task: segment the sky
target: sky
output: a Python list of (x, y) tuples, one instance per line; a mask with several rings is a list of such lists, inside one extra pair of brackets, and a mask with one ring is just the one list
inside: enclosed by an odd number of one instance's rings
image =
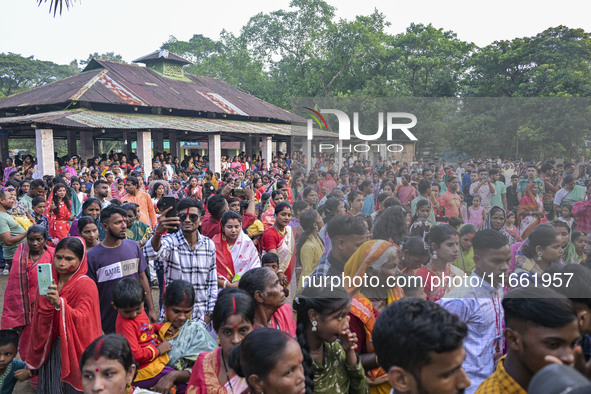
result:
[[(74, 59), (86, 59), (90, 53), (116, 52), (128, 62), (155, 51), (172, 35), (179, 40), (187, 40), (197, 33), (216, 40), (223, 29), (237, 34), (253, 15), (289, 8), (289, 0), (253, 0), (245, 1), (227, 0), (223, 2), (203, 0), (77, 0), (73, 7), (54, 18), (48, 13), (49, 2), (38, 6), (36, 0), (14, 0), (5, 2), (0, 30), (0, 53), (10, 52), (67, 65)], [(498, 40), (508, 40), (518, 37), (532, 36), (548, 28), (563, 25), (591, 32), (591, 2), (584, 0), (564, 0), (559, 2), (544, 0), (499, 0), (495, 1), (441, 0), (328, 0), (327, 2), (337, 8), (336, 17), (351, 20), (357, 15), (367, 15), (378, 9), (391, 24), (387, 31), (392, 34), (402, 33), (412, 23), (432, 23), (435, 27), (455, 31), (459, 39), (484, 46)]]

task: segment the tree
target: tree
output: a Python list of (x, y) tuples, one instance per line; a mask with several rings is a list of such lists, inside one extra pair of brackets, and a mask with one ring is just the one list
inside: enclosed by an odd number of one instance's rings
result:
[(80, 71), (84, 69), (93, 59), (100, 60), (104, 60), (116, 62), (121, 63), (127, 63), (123, 60), (122, 56), (113, 52), (108, 52), (100, 54), (97, 52), (89, 54), (86, 60), (82, 60), (78, 61), (75, 58), (70, 64), (71, 67), (75, 67)]
[[(55, 17), (59, 8), (59, 13), (61, 16), (63, 9), (64, 4), (68, 10), (72, 5), (73, 5), (76, 0), (50, 0), (49, 14), (50, 12), (50, 15), (53, 9), (53, 16)], [(40, 6), (44, 3), (47, 3), (48, 0), (37, 0), (38, 2), (38, 6)]]
[(52, 82), (74, 75), (75, 73), (68, 65), (59, 65), (49, 61), (34, 60), (33, 56), (27, 57), (12, 53), (4, 54), (3, 52), (0, 56), (0, 97), (2, 97)]

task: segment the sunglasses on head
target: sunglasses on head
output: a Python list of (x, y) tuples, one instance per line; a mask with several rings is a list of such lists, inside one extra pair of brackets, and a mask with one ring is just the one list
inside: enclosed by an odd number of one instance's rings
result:
[(178, 216), (181, 222), (185, 221), (187, 219), (187, 215), (189, 217), (190, 221), (195, 222), (197, 222), (199, 219), (199, 215), (197, 214), (192, 213), (188, 215), (186, 213), (182, 213), (178, 215)]

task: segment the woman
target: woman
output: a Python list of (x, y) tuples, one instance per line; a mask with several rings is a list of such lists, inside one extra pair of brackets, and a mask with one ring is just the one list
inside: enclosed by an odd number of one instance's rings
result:
[(73, 213), (73, 205), (68, 195), (66, 186), (61, 183), (57, 183), (54, 187), (46, 209), (46, 216), (49, 220), (49, 236), (55, 241), (67, 237), (70, 229), (70, 222), (74, 220), (75, 216)]
[[(82, 206), (82, 212), (80, 217), (85, 216), (89, 216), (93, 218), (97, 224), (97, 228), (100, 215), (101, 208), (101, 204), (98, 198), (90, 197), (86, 200), (85, 200)], [(78, 220), (73, 220), (68, 236), (80, 236), (78, 228)], [(103, 236), (104, 239), (104, 233)]]
[(239, 284), (239, 288), (245, 290), (253, 299), (255, 303), (255, 308), (254, 327), (257, 328), (265, 327), (280, 330), (290, 335), (295, 336), (296, 332), (296, 325), (293, 316), (293, 311), (291, 305), (285, 302), (286, 298), (282, 286), (276, 273), (271, 268), (265, 267), (249, 270), (242, 278)]
[(256, 248), (252, 240), (242, 230), (242, 216), (238, 213), (234, 211), (227, 211), (222, 215), (221, 222), (221, 232), (215, 235), (213, 239), (216, 249), (217, 282), (220, 289), (228, 287), (238, 287), (239, 282), (243, 274), (250, 270), (261, 266), (260, 259)]
[(113, 182), (116, 184), (116, 188), (113, 190), (112, 188), (112, 198), (115, 199), (120, 200), (126, 195), (125, 184), (123, 179), (121, 178), (115, 178), (117, 179)]
[(211, 352), (207, 353), (201, 353), (194, 364), (188, 386), (187, 394), (224, 394), (228, 393), (237, 394), (248, 392), (247, 380), (237, 374), (229, 359), (232, 348), (243, 340), (253, 329), (255, 310), (253, 300), (244, 290), (233, 288), (228, 288), (221, 291), (214, 307), (212, 319), (214, 328), (219, 339), (219, 347)]
[(305, 188), (304, 183), (304, 176), (301, 172), (296, 172), (293, 179), (292, 192), (294, 197), (296, 197), (300, 196), (304, 189)]
[(81, 191), (81, 187), (82, 183), (78, 177), (72, 177), (70, 181), (70, 185), (76, 194), (80, 202), (81, 201), (82, 202), (86, 200), (88, 196), (87, 195), (87, 194)]
[(279, 202), (275, 208), (275, 222), (272, 227), (265, 230), (261, 239), (262, 248), (264, 253), (274, 253), (278, 255), (279, 259), (279, 270), (277, 273), (283, 286), (288, 288), (291, 295), (295, 295), (296, 285), (294, 272), (295, 270), (295, 236), (293, 230), (289, 225), (291, 218), (291, 206), (286, 202)]
[(562, 260), (561, 258), (563, 264), (577, 264), (581, 261), (578, 255), (574, 244), (571, 240), (571, 229), (569, 225), (563, 221), (559, 220), (555, 220), (550, 223), (556, 230), (562, 238), (561, 246), (563, 249)]
[(541, 220), (544, 216), (542, 201), (539, 196), (539, 185), (533, 181), (526, 189), (525, 194), (520, 200), (516, 216), (519, 221), (520, 235), (522, 239), (527, 239), (536, 226), (541, 223)]
[(275, 222), (275, 207), (281, 202), (285, 202), (285, 197), (283, 193), (279, 190), (274, 190), (271, 194), (271, 198), (269, 201), (269, 207), (262, 213), (261, 220), (264, 226), (265, 230), (272, 227)]
[(303, 355), (300, 347), (296, 341), (284, 333), (269, 329), (260, 329), (248, 335), (241, 344), (232, 349), (230, 360), (230, 366), (241, 376), (245, 379), (251, 392), (255, 394), (263, 393), (270, 394), (301, 394), (310, 393), (311, 389), (307, 384), (301, 362)]
[(474, 250), (472, 244), (473, 239), (477, 231), (479, 231), (473, 224), (467, 223), (461, 226), (459, 230), (459, 241), (460, 251), (457, 259), (450, 264), (458, 268), (468, 275), (470, 275), (475, 268), (474, 255)]
[(54, 248), (47, 245), (48, 230), (40, 225), (34, 225), (28, 228), (26, 241), (19, 245), (13, 257), (13, 267), (11, 268), (4, 297), (4, 304), (1, 323), (1, 329), (14, 329), (20, 333), (19, 353), (22, 360), (26, 361), (30, 340), (33, 316), (33, 307), (38, 288), (37, 269), (38, 264), (49, 264), (53, 263)]
[(24, 160), (20, 170), (21, 173), (23, 178), (32, 177), (35, 170), (34, 168), (35, 164), (32, 156), (27, 154), (24, 158)]
[(501, 232), (507, 239), (509, 243), (509, 246), (511, 246), (517, 242), (517, 239), (507, 231), (505, 227), (506, 219), (506, 212), (503, 208), (496, 206), (491, 208), (484, 224), (480, 227), (479, 231), (490, 228), (497, 231)]
[(352, 280), (362, 280), (366, 276), (380, 278), (380, 284), (376, 287), (359, 288), (353, 287), (346, 290), (352, 296), (351, 305), (349, 327), (351, 331), (356, 334), (358, 342), (358, 353), (360, 353), (361, 362), (366, 372), (366, 378), (370, 387), (370, 393), (378, 393), (389, 394), (392, 388), (388, 381), (387, 373), (377, 365), (372, 338), (373, 327), (379, 315), (391, 302), (396, 301), (404, 297), (404, 293), (399, 287), (389, 288), (386, 282), (386, 278), (396, 278), (400, 273), (399, 264), (400, 248), (396, 245), (383, 240), (371, 240), (364, 243), (351, 257), (345, 265), (344, 275)]
[(98, 392), (113, 394), (131, 394), (133, 391), (131, 384), (135, 375), (137, 366), (134, 362), (129, 344), (125, 338), (117, 334), (110, 334), (95, 339), (86, 349), (82, 355), (80, 361), (80, 370), (82, 378), (82, 386), (85, 394), (94, 394)]
[(6, 182), (9, 178), (9, 176), (12, 172), (17, 171), (17, 168), (14, 166), (12, 158), (7, 158), (6, 161), (6, 165), (4, 169), (4, 182)]
[(563, 253), (562, 242), (562, 238), (552, 225), (545, 223), (535, 228), (516, 255), (515, 273), (519, 275), (525, 275), (529, 276), (542, 274), (549, 268), (551, 264), (560, 262)]
[(189, 179), (189, 185), (185, 188), (185, 192), (188, 198), (195, 198), (201, 200), (203, 199), (202, 188), (199, 184), (198, 178), (195, 176), (191, 176)]
[[(429, 301), (436, 302), (447, 294), (451, 289), (450, 283), (455, 276), (464, 276), (464, 272), (449, 263), (457, 259), (459, 253), (457, 232), (454, 228), (447, 224), (437, 224), (430, 232), (428, 236), (428, 243), (431, 254), (431, 260), (416, 273), (423, 279), (425, 292)], [(437, 276), (440, 280), (432, 280)]]
[(313, 188), (309, 187), (307, 187), (303, 190), (302, 194), (303, 200), (304, 200), (309, 203), (310, 207), (315, 210), (319, 209), (318, 208), (319, 195), (317, 191)]
[(96, 222), (92, 217), (88, 216), (84, 216), (77, 221), (78, 232), (83, 240), (84, 240), (87, 252), (100, 243), (99, 235), (99, 231)]
[(405, 207), (410, 207), (411, 201), (418, 196), (416, 188), (410, 184), (411, 177), (407, 174), (403, 174), (401, 184), (397, 186), (396, 191), (396, 196)]
[(301, 267), (301, 271), (298, 276), (298, 290), (301, 290), (302, 284), (300, 279), (304, 276), (308, 276), (311, 274), (325, 252), (324, 243), (318, 235), (320, 230), (324, 225), (322, 217), (316, 211), (310, 210), (306, 210), (301, 216), (300, 222), (303, 232), (296, 243), (297, 267)]
[(159, 202), (164, 195), (165, 193), (165, 187), (163, 183), (159, 182), (155, 182), (151, 191), (150, 194), (151, 199), (155, 209), (156, 210), (157, 218), (161, 215), (157, 207), (158, 202)]
[(52, 271), (54, 283), (50, 285), (47, 295), (37, 295), (35, 302), (30, 345), (26, 361), (29, 369), (39, 371), (39, 386), (38, 393), (70, 393), (82, 390), (79, 358), (87, 346), (102, 333), (100, 315), (98, 292), (95, 283), (85, 275), (87, 270), (86, 253), (84, 243), (80, 238), (69, 237), (61, 240), (56, 246)]

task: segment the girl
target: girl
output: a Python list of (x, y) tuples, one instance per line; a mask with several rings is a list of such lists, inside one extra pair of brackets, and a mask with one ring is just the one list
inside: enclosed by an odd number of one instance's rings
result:
[(295, 236), (293, 230), (288, 225), (291, 219), (291, 206), (286, 202), (280, 202), (275, 208), (275, 223), (263, 233), (261, 241), (262, 248), (265, 253), (274, 253), (278, 255), (280, 260), (280, 265), (278, 274), (282, 285), (290, 290), (290, 294), (293, 296), (297, 287), (294, 274), (295, 268)]
[(301, 362), (303, 356), (300, 346), (293, 338), (282, 332), (270, 329), (259, 329), (248, 335), (241, 344), (232, 349), (229, 362), (231, 367), (237, 374), (245, 379), (251, 392), (257, 394), (261, 393), (274, 394), (302, 394), (311, 393), (311, 389), (307, 384)]
[(415, 236), (409, 238), (403, 243), (402, 250), (402, 254), (400, 260), (401, 273), (404, 274), (414, 275), (425, 264), (426, 264), (429, 258), (429, 253), (425, 246), (424, 238)]
[(168, 392), (177, 382), (187, 384), (191, 375), (191, 370), (199, 354), (212, 351), (218, 346), (210, 334), (202, 324), (191, 319), (195, 297), (194, 287), (189, 283), (182, 280), (176, 280), (166, 288), (164, 299), (164, 308), (166, 323), (155, 325), (161, 339), (170, 342), (172, 349), (168, 354), (169, 360), (167, 365), (175, 369), (162, 377), (153, 389), (159, 392)]
[(18, 199), (20, 200), (23, 196), (29, 192), (30, 186), (30, 181), (28, 180), (24, 180), (20, 182), (19, 186), (19, 190), (17, 194)]
[(276, 206), (281, 202), (285, 201), (285, 197), (280, 190), (274, 190), (271, 194), (270, 203), (268, 209), (265, 210), (261, 217), (261, 220), (264, 226), (265, 230), (266, 230), (274, 225), (275, 221), (274, 211)]
[(31, 342), (26, 360), (28, 369), (38, 372), (39, 378), (38, 393), (58, 394), (76, 392), (82, 390), (79, 358), (86, 347), (102, 334), (98, 293), (95, 282), (85, 275), (87, 268), (86, 252), (83, 241), (79, 238), (69, 237), (61, 240), (56, 246), (52, 270), (53, 284), (49, 286), (47, 295), (36, 295), (31, 334)]
[(562, 237), (552, 225), (544, 223), (537, 226), (517, 253), (516, 257), (515, 272), (518, 275), (523, 275), (527, 276), (536, 275), (541, 275), (549, 268), (552, 263), (560, 263), (563, 254), (562, 241)]
[(156, 209), (157, 218), (161, 216), (160, 215), (157, 205), (161, 198), (164, 196), (165, 192), (165, 188), (164, 184), (160, 182), (155, 182), (150, 196), (154, 205), (155, 211)]
[(200, 200), (202, 200), (203, 196), (202, 192), (202, 188), (199, 184), (198, 178), (195, 176), (191, 176), (189, 179), (189, 184), (185, 189), (186, 196), (192, 198), (196, 198)]
[(40, 225), (34, 225), (28, 228), (26, 241), (19, 245), (13, 257), (13, 266), (10, 272), (6, 289), (1, 324), (1, 329), (14, 329), (20, 333), (19, 350), (21, 360), (26, 361), (30, 340), (34, 301), (38, 291), (37, 270), (37, 264), (52, 264), (54, 255), (54, 247), (47, 245), (48, 232), (46, 228)]
[(226, 212), (222, 215), (221, 222), (221, 232), (217, 234), (213, 237), (213, 241), (216, 247), (217, 275), (217, 282), (220, 289), (228, 287), (237, 287), (242, 276), (247, 271), (261, 266), (259, 256), (256, 248), (253, 242), (242, 230), (242, 216), (236, 212), (231, 210)]
[(296, 200), (292, 206), (293, 212), (292, 218), (289, 224), (289, 226), (295, 231), (296, 237), (300, 238), (299, 237), (303, 231), (300, 226), (300, 216), (306, 211), (310, 209), (309, 205), (306, 201), (300, 200)]
[(481, 206), (481, 196), (477, 195), (473, 197), (472, 205), (466, 209), (467, 211), (465, 217), (467, 223), (475, 225), (479, 229), (485, 221), (487, 216), (483, 206)]
[(253, 299), (243, 290), (235, 288), (226, 288), (219, 293), (213, 312), (213, 327), (219, 339), (219, 347), (208, 353), (200, 353), (193, 367), (187, 391), (188, 394), (224, 394), (228, 393), (237, 394), (247, 392), (248, 388), (246, 380), (235, 372), (235, 363), (230, 363), (229, 358), (232, 348), (243, 340), (253, 329), (255, 310)]
[[(93, 197), (89, 197), (82, 205), (82, 211), (81, 216), (89, 216), (93, 218), (98, 227), (99, 220), (101, 208), (101, 203), (97, 198)], [(80, 236), (77, 223), (78, 223), (78, 220), (73, 220), (68, 236)], [(102, 226), (99, 229), (99, 238), (100, 240)], [(104, 229), (102, 235), (104, 239)]]
[(92, 249), (92, 248), (100, 243), (99, 237), (99, 233), (97, 225), (95, 221), (92, 217), (88, 216), (84, 216), (77, 221), (77, 225), (80, 235), (85, 242), (87, 252)]
[(471, 274), (475, 267), (474, 256), (474, 250), (472, 244), (473, 239), (477, 231), (476, 227), (472, 224), (464, 224), (460, 227), (459, 234), (459, 241), (460, 251), (457, 259), (451, 263), (453, 265), (469, 275)]
[(514, 211), (508, 211), (507, 214), (504, 228), (505, 228), (506, 233), (510, 235), (513, 238), (514, 242), (512, 243), (517, 243), (522, 241), (522, 240), (519, 234), (519, 230), (516, 225), (515, 227), (516, 216)]
[(67, 190), (65, 184), (59, 183), (54, 186), (50, 200), (50, 204), (46, 209), (46, 216), (49, 220), (49, 234), (54, 241), (55, 242), (63, 238), (67, 237), (70, 229), (70, 223), (75, 218), (72, 212), (72, 203), (67, 194)]
[(71, 188), (73, 189), (77, 196), (80, 202), (84, 202), (85, 201), (87, 197), (86, 193), (81, 192), (81, 183), (78, 177), (73, 177), (70, 182)]
[(352, 190), (348, 195), (347, 198), (350, 208), (348, 214), (352, 216), (356, 216), (360, 213), (362, 208), (363, 208), (363, 204), (364, 198), (362, 193), (356, 190)]
[(564, 222), (568, 224), (571, 229), (577, 228), (576, 227), (576, 223), (574, 218), (572, 214), (573, 204), (563, 203), (561, 207), (561, 216), (558, 220), (564, 221)]
[(565, 264), (572, 264), (579, 263), (578, 256), (575, 249), (575, 245), (571, 241), (571, 230), (567, 223), (560, 220), (555, 220), (550, 223), (556, 230), (562, 238), (561, 246), (563, 250), (562, 261)]
[(349, 295), (341, 286), (331, 291), (329, 288), (320, 288), (309, 286), (304, 289), (302, 294), (295, 298), (294, 305), (297, 315), (297, 339), (302, 349), (304, 370), (306, 377), (306, 384), (315, 393), (368, 393), (368, 384), (365, 378), (365, 372), (355, 351), (357, 347), (357, 337), (349, 329), (349, 318), (348, 314), (351, 308), (351, 303)]
[(519, 222), (520, 233), (521, 239), (526, 239), (533, 232), (537, 225), (541, 223), (541, 221), (544, 216), (542, 201), (539, 196), (539, 185), (533, 181), (527, 188), (519, 203), (516, 217)]
[(571, 237), (571, 241), (574, 245), (578, 261), (579, 262), (586, 260), (587, 257), (585, 253), (584, 254), (585, 240), (586, 234), (582, 232), (577, 231), (573, 231)]
[(301, 290), (302, 284), (300, 280), (301, 276), (309, 276), (317, 265), (323, 255), (325, 250), (323, 242), (318, 235), (319, 230), (323, 228), (324, 223), (318, 212), (311, 210), (307, 210), (301, 217), (301, 225), (303, 232), (296, 242), (296, 247), (297, 267), (301, 267), (301, 271), (298, 277), (298, 289)]
[[(457, 259), (459, 252), (457, 233), (454, 228), (447, 224), (437, 224), (430, 232), (428, 236), (428, 243), (431, 254), (431, 258), (428, 264), (415, 273), (422, 278), (424, 285), (427, 300), (435, 302), (440, 299), (451, 290), (450, 283), (450, 277), (460, 276), (464, 276), (464, 272), (449, 263)], [(433, 276), (438, 276), (441, 280), (439, 286), (434, 285), (438, 283), (433, 283)]]
[(413, 217), (413, 223), (418, 220), (424, 221), (428, 221), (428, 219), (430, 215), (431, 209), (431, 205), (428, 200), (424, 199), (423, 200), (419, 200), (416, 205), (416, 210), (415, 217)]

